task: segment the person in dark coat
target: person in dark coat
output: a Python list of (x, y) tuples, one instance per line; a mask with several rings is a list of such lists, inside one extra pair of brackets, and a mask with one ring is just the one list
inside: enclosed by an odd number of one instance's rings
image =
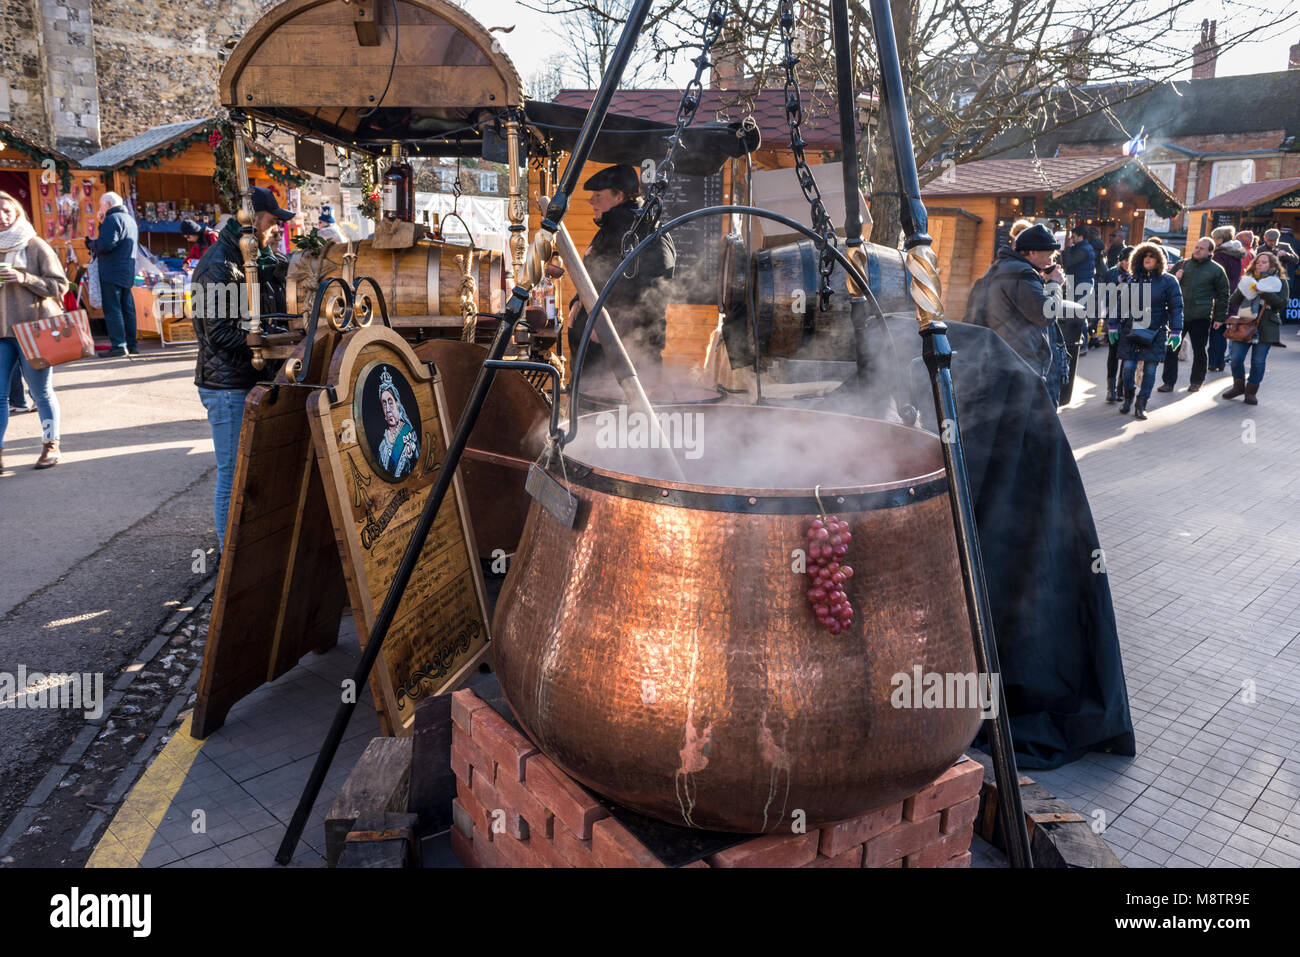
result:
[[(947, 333), (953, 352), (951, 373), (1005, 694), (1017, 761), (1022, 770), (1059, 767), (1094, 751), (1133, 756), (1136, 749), (1114, 608), (1105, 567), (1094, 574), (1100, 542), (1074, 453), (1040, 375), (994, 330), (965, 322), (950, 322)], [(935, 416), (929, 376), (919, 359), (921, 344), (914, 314), (890, 314), (869, 358), (874, 380), (889, 380), (895, 371), (906, 385), (907, 401), (922, 411), (922, 426), (936, 433), (943, 431)], [(886, 419), (898, 404), (888, 390), (851, 394), (839, 389), (827, 397), (823, 410)]]
[[(1197, 242), (1190, 258), (1181, 263), (1174, 274), (1180, 285), (1184, 304), (1184, 329), (1191, 343), (1193, 359), (1188, 392), (1196, 392), (1201, 388), (1207, 369), (1207, 346), (1212, 323), (1222, 323), (1226, 316), (1230, 291), (1227, 275), (1213, 259), (1214, 241), (1208, 237), (1202, 237)], [(1172, 392), (1177, 382), (1179, 360), (1177, 349), (1166, 352), (1161, 385), (1158, 391)]]
[[(1290, 293), (1288, 280), (1277, 255), (1269, 250), (1257, 253), (1229, 300), (1228, 311), (1234, 314), (1244, 303), (1259, 315), (1258, 331), (1250, 342), (1232, 341), (1230, 345), (1230, 360), (1234, 383), (1232, 389), (1224, 392), (1222, 398), (1229, 399), (1245, 394), (1245, 404), (1258, 405), (1257, 395), (1265, 370), (1266, 358), (1271, 347), (1280, 343), (1282, 321)], [(1249, 379), (1246, 378), (1244, 363), (1248, 351), (1251, 358)]]
[(1043, 381), (1054, 403), (1058, 401), (1063, 380), (1051, 338), (1056, 331), (1056, 319), (1061, 313), (1061, 285), (1065, 279), (1060, 267), (1053, 264), (1052, 253), (1060, 248), (1047, 226), (1040, 224), (1025, 229), (1015, 238), (1015, 247), (1005, 246), (998, 250), (995, 262), (972, 288), (965, 322), (993, 329), (1030, 367)]
[[(194, 380), (211, 426), (217, 462), (217, 479), (214, 500), (214, 517), (220, 548), (224, 548), (224, 540), (242, 422), (244, 401), (252, 387), (270, 376), (271, 369), (256, 370), (241, 321), (247, 318), (247, 283), (240, 243), (241, 227), (233, 216), (200, 260), (192, 277), (193, 322), (198, 350)], [(261, 187), (253, 188), (254, 234), (258, 243), (259, 305), (262, 313), (283, 312), (285, 307), (280, 261), (269, 250), (281, 223), (294, 218), (294, 213), (280, 208), (270, 190)]]
[[(1120, 401), (1121, 384), (1119, 373), (1118, 342), (1118, 315), (1112, 316), (1108, 313), (1104, 331), (1107, 337), (1108, 352), (1107, 361), (1107, 391), (1106, 402), (1110, 403)], [(1124, 246), (1114, 266), (1108, 271), (1107, 278), (1111, 289), (1117, 292), (1123, 290), (1123, 285), (1130, 280), (1129, 262), (1134, 247)], [(1116, 298), (1113, 294), (1106, 297), (1108, 311), (1115, 304)]]
[[(671, 235), (665, 235), (645, 250), (627, 271), (633, 276), (621, 276), (604, 305), (634, 364), (659, 366), (666, 339), (666, 309), (676, 262), (675, 247)], [(617, 165), (600, 170), (585, 182), (599, 228), (582, 260), (599, 294), (624, 258), (623, 239), (642, 208), (638, 168), (628, 165)], [(576, 357), (584, 336), (595, 336), (585, 309), (575, 295), (570, 305), (568, 339), (572, 357)], [(600, 348), (595, 340), (587, 351), (585, 375), (604, 364)], [(635, 240), (639, 243), (649, 233), (644, 223)]]
[(181, 220), (180, 230), (184, 241), (191, 243), (186, 259), (196, 263), (211, 245), (217, 241), (218, 235), (216, 231), (190, 219)]
[(126, 208), (122, 197), (114, 192), (106, 192), (101, 198), (99, 206), (99, 232), (97, 238), (86, 240), (87, 247), (97, 260), (104, 316), (111, 347), (104, 357), (109, 358), (138, 354), (137, 333), (137, 318), (132, 290), (134, 285), (138, 247), (138, 226)]
[[(1230, 291), (1236, 288), (1241, 276), (1246, 252), (1243, 246), (1235, 237), (1233, 227), (1223, 226), (1212, 230), (1211, 237), (1216, 243), (1214, 259), (1224, 270), (1227, 275)], [(1227, 345), (1222, 326), (1212, 323), (1207, 358), (1209, 371), (1223, 371), (1226, 363)]]
[[(1137, 419), (1146, 419), (1145, 409), (1155, 383), (1157, 368), (1169, 348), (1176, 351), (1181, 342), (1183, 323), (1183, 304), (1181, 291), (1177, 281), (1167, 273), (1164, 252), (1160, 244), (1144, 243), (1136, 248), (1130, 260), (1129, 295), (1120, 299), (1120, 314), (1117, 329), (1124, 395), (1120, 413), (1125, 415), (1132, 409)], [(1139, 361), (1144, 367), (1142, 385), (1135, 402), (1135, 375)]]
[(1076, 225), (1071, 231), (1070, 237), (1071, 243), (1061, 256), (1061, 264), (1064, 272), (1071, 278), (1073, 289), (1067, 286), (1065, 294), (1069, 299), (1082, 298), (1095, 281), (1096, 269), (1096, 251), (1088, 241), (1087, 228), (1082, 225)]
[(1114, 269), (1121, 257), (1126, 246), (1124, 230), (1116, 227), (1109, 235), (1109, 243), (1105, 251), (1105, 264), (1108, 271)]

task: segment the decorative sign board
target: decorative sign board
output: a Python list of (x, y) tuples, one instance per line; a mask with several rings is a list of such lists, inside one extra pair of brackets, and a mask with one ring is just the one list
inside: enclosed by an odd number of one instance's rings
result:
[[(335, 392), (317, 391), (306, 405), (360, 642), (364, 647), (445, 455), (445, 401), (440, 382), (397, 333), (374, 325), (349, 335), (335, 352), (326, 382)], [(416, 700), (452, 687), (485, 656), (489, 637), (485, 590), (464, 490), (459, 473), (452, 482), (399, 606), (372, 675), (372, 690), (386, 734), (411, 734)]]

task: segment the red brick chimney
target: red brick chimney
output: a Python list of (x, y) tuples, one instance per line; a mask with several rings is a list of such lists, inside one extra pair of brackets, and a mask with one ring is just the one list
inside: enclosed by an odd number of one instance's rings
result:
[(1067, 66), (1066, 75), (1069, 82), (1075, 85), (1082, 85), (1088, 82), (1089, 68), (1088, 60), (1091, 35), (1088, 31), (1075, 27), (1073, 31), (1069, 46), (1072, 56)]
[(1289, 53), (1288, 69), (1300, 69), (1300, 43), (1291, 46)]
[(1207, 79), (1215, 76), (1219, 46), (1215, 37), (1217, 21), (1203, 20), (1201, 30), (1201, 39), (1193, 48), (1193, 60), (1192, 79)]
[(744, 80), (744, 61), (743, 46), (734, 39), (734, 34), (728, 30), (723, 33), (711, 54), (713, 65), (710, 82), (710, 87), (714, 89), (737, 89), (742, 87)]

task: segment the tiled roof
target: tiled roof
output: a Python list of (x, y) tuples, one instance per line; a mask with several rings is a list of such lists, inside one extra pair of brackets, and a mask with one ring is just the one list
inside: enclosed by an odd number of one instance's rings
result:
[(77, 165), (74, 160), (47, 144), (39, 140), (34, 134), (6, 122), (0, 121), (0, 140), (17, 141), (21, 142), (29, 148), (37, 151), (58, 161), (72, 165)]
[[(1300, 148), (1300, 69), (1274, 72), (1162, 83), (1136, 96), (1134, 83), (1101, 84), (1077, 88), (1078, 102), (1067, 109), (1079, 118), (1035, 138), (1032, 148), (1028, 142), (1010, 147), (1005, 156), (1029, 156), (1034, 148), (1040, 156), (1052, 156), (1062, 144), (1095, 143), (1122, 143), (1144, 129), (1152, 147), (1156, 141), (1180, 137), (1257, 133), (1274, 130), (1282, 131), (1275, 148), (1294, 150)], [(1024, 138), (1024, 130), (1016, 129), (998, 138), (988, 152), (996, 155), (1003, 143), (1010, 144)]]
[(995, 159), (972, 162), (956, 166), (949, 174), (931, 182), (922, 189), (923, 196), (987, 194), (994, 195), (1021, 193), (1055, 193), (1067, 188), (1075, 188), (1128, 162), (1130, 157), (1073, 157), (1043, 158), (1036, 163), (1033, 159)]
[(1192, 206), (1191, 210), (1246, 210), (1269, 202), (1295, 190), (1300, 190), (1300, 177), (1279, 180), (1263, 181), (1244, 185)]
[[(705, 89), (698, 115), (702, 120), (739, 121), (751, 112), (758, 125), (765, 148), (778, 148), (789, 143), (789, 130), (786, 119), (784, 91), (777, 89), (759, 91), (715, 89)], [(815, 88), (802, 90), (803, 117), (801, 127), (804, 139), (812, 149), (838, 150), (840, 143), (836, 99), (833, 91)], [(629, 89), (615, 91), (610, 107), (612, 112), (672, 125), (675, 121), (682, 91), (676, 88), (663, 89)], [(596, 92), (589, 89), (564, 89), (555, 96), (554, 102), (568, 106), (588, 108)]]
[(80, 164), (83, 168), (98, 169), (114, 169), (142, 158), (166, 146), (176, 140), (213, 121), (211, 117), (196, 119), (161, 125), (85, 158)]

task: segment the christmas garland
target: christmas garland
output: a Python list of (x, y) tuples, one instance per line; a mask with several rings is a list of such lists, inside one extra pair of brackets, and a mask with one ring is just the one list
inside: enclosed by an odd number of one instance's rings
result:
[(55, 168), (59, 175), (61, 188), (64, 194), (70, 193), (72, 189), (72, 179), (70, 167), (66, 162), (55, 160), (37, 147), (31, 146), (17, 138), (12, 132), (7, 134), (0, 133), (3, 143), (0, 149), (10, 149), (28, 157), (33, 160), (35, 165), (43, 167), (46, 160), (53, 160)]
[(367, 156), (362, 158), (360, 168), (360, 180), (362, 192), (362, 198), (358, 206), (358, 210), (362, 216), (376, 222), (381, 218), (380, 191), (377, 185), (377, 178), (376, 161), (372, 158)]
[[(233, 152), (234, 128), (227, 119), (220, 119), (197, 129), (123, 168), (131, 176), (140, 171), (159, 167), (166, 161), (180, 156), (196, 144), (205, 141), (213, 148), (216, 167), (214, 178), (219, 196), (227, 209), (235, 209), (238, 203), (238, 191)], [(274, 181), (293, 188), (302, 187), (307, 181), (307, 177), (293, 172), (286, 164), (250, 143), (247, 150), (253, 161), (259, 164)]]

